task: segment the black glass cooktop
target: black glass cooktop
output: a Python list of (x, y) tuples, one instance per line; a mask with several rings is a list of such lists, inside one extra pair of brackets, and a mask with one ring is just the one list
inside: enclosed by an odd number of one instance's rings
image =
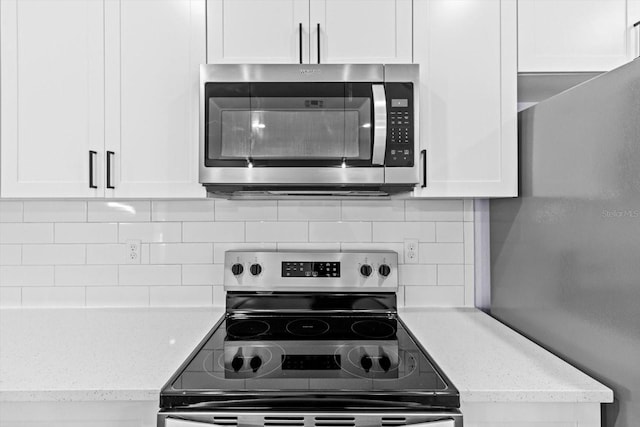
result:
[(231, 316), (221, 320), (187, 361), (161, 391), (161, 407), (201, 408), (218, 406), (258, 409), (263, 408), (299, 409), (306, 407), (373, 408), (397, 407), (419, 409), (425, 407), (459, 408), (458, 392), (438, 369), (425, 351), (417, 345), (404, 326), (395, 316), (307, 316), (303, 315), (265, 316)]

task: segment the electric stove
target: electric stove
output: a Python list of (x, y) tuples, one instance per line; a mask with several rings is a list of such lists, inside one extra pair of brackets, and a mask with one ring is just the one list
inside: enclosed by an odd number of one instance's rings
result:
[(227, 251), (225, 258), (226, 313), (161, 390), (158, 427), (222, 425), (245, 426), (347, 427), (366, 426), (384, 427), (425, 424), (430, 427), (462, 426), (458, 391), (425, 350), (417, 342), (397, 314), (396, 293), (398, 285), (396, 252), (323, 252)]

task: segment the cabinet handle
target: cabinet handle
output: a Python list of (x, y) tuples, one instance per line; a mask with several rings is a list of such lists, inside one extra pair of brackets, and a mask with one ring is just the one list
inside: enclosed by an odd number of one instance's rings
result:
[(303, 41), (302, 30), (302, 23), (299, 23), (299, 63), (302, 64), (303, 62), (303, 50), (302, 45)]
[(107, 151), (106, 154), (107, 154), (106, 159), (106, 167), (107, 171), (106, 178), (106, 188), (110, 189), (114, 189), (115, 188), (112, 184), (111, 175), (112, 177), (112, 164), (111, 162), (112, 156), (116, 153), (112, 151)]
[(320, 49), (321, 45), (320, 38), (320, 23), (317, 23), (317, 63), (320, 64), (321, 62), (321, 56)]
[(425, 188), (427, 185), (427, 153), (426, 148), (425, 150), (421, 150), (422, 171), (422, 181), (421, 188)]
[(638, 28), (638, 57), (640, 57), (640, 21), (637, 21), (634, 25), (633, 23), (633, 28)]
[(89, 188), (93, 189), (97, 189), (98, 188), (94, 181), (94, 160), (97, 153), (96, 151), (90, 150), (89, 153)]

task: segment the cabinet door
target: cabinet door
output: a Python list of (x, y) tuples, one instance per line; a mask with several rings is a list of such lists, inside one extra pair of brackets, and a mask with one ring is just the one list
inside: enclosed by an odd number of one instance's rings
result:
[(207, 0), (207, 17), (208, 63), (309, 63), (309, 0)]
[[(33, 0), (29, 1), (1, 0), (0, 4), (1, 52), (1, 173), (3, 197), (90, 197), (102, 194), (101, 165), (104, 142), (104, 96), (103, 1), (53, 0)], [(96, 151), (93, 161), (96, 189), (90, 188), (90, 151)]]
[(518, 0), (518, 28), (519, 72), (533, 72), (556, 71), (560, 72), (583, 71), (607, 71), (623, 64), (632, 58), (632, 25), (628, 16), (627, 0)]
[(198, 182), (198, 105), (199, 65), (205, 63), (205, 0), (114, 0), (106, 2), (106, 150), (111, 152), (110, 180), (115, 190), (107, 189), (106, 197), (204, 197), (204, 189)]
[(414, 55), (420, 66), (420, 129), (421, 147), (426, 150), (427, 186), (414, 192), (420, 197), (508, 197), (517, 195), (516, 37), (516, 0), (414, 0)]
[[(311, 38), (310, 50), (312, 63), (412, 63), (412, 0), (310, 0), (311, 4), (310, 16)], [(318, 57), (318, 38), (320, 53)]]

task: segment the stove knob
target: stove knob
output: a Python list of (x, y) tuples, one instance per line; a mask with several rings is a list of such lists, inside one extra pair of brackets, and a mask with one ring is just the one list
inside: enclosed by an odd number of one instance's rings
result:
[(371, 368), (373, 364), (372, 359), (366, 354), (361, 358), (360, 363), (363, 369), (368, 373)]
[(379, 359), (379, 364), (381, 368), (384, 372), (388, 372), (391, 366), (391, 361), (389, 357), (385, 355), (382, 355)]
[(238, 372), (242, 367), (244, 363), (244, 361), (243, 357), (236, 355), (232, 360), (231, 365), (234, 371), (234, 372)]
[(237, 276), (241, 274), (242, 274), (244, 269), (242, 264), (238, 263), (232, 265), (231, 270), (234, 275)]
[(384, 264), (383, 264), (379, 267), (378, 271), (381, 276), (386, 277), (390, 274), (391, 270), (391, 269), (388, 265)]
[(363, 264), (360, 268), (360, 272), (363, 276), (367, 277), (371, 275), (372, 271), (372, 267), (371, 266), (367, 264)]
[(262, 272), (262, 268), (260, 264), (252, 264), (250, 267), (250, 271), (253, 276), (257, 276), (258, 275)]
[(258, 356), (254, 356), (250, 361), (250, 366), (254, 373), (258, 371), (258, 370), (262, 364), (262, 361), (260, 357)]

